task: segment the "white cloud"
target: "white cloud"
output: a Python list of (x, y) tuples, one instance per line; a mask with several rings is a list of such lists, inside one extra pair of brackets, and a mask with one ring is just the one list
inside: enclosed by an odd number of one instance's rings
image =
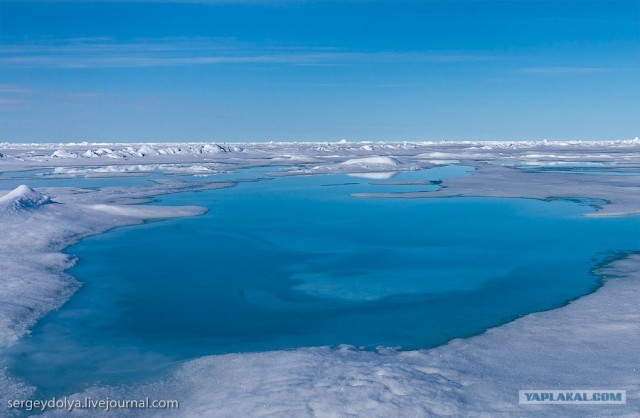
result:
[(542, 66), (540, 67), (528, 67), (519, 69), (518, 72), (528, 74), (536, 74), (559, 75), (565, 75), (588, 74), (598, 73), (621, 70), (617, 68), (597, 67), (586, 67), (552, 66)]
[(14, 44), (0, 46), (0, 65), (5, 67), (30, 68), (127, 68), (183, 66), (226, 64), (292, 64), (297, 65), (334, 64), (358, 62), (421, 62), (448, 63), (486, 60), (497, 58), (489, 55), (459, 53), (403, 52), (365, 52), (351, 51), (328, 47), (309, 48), (292, 46), (246, 44), (233, 39), (187, 38), (170, 38), (120, 43), (108, 38), (75, 38), (54, 41)]
[(32, 90), (28, 88), (22, 86), (9, 84), (0, 84), (0, 94), (15, 95), (22, 95), (32, 93)]

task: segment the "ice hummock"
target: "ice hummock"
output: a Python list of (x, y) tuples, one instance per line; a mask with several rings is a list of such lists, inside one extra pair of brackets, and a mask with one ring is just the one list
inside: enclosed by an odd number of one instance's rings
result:
[(15, 212), (20, 212), (30, 210), (52, 202), (50, 197), (35, 190), (26, 185), (21, 185), (8, 193), (0, 197), (0, 215)]

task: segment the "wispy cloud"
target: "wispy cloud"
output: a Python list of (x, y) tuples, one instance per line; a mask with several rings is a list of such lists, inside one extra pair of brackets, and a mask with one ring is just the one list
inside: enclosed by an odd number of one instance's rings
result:
[(32, 89), (24, 87), (24, 86), (8, 84), (0, 84), (0, 94), (15, 95), (21, 95), (28, 94), (33, 92)]
[(21, 98), (5, 97), (0, 96), (0, 110), (6, 111), (7, 110), (12, 110), (12, 111), (24, 109), (28, 103), (26, 99)]
[(32, 89), (23, 86), (10, 84), (0, 84), (0, 110), (13, 110), (22, 109), (28, 102), (29, 96), (33, 93)]
[(266, 45), (254, 45), (239, 42), (233, 39), (213, 39), (205, 38), (145, 40), (121, 43), (109, 38), (77, 38), (54, 41), (46, 41), (26, 44), (18, 43), (0, 46), (0, 65), (7, 67), (30, 68), (134, 68), (208, 65), (225, 64), (284, 64), (305, 65), (340, 64), (358, 62), (422, 62), (445, 63), (465, 62), (495, 59), (495, 57), (480, 54), (415, 52), (393, 52), (387, 51), (367, 52), (351, 51), (328, 47), (319, 47), (311, 48), (292, 46)]
[(11, 105), (15, 104), (22, 103), (22, 100), (18, 99), (8, 98), (0, 97), (0, 106), (7, 105)]
[(620, 68), (596, 67), (586, 67), (554, 66), (542, 66), (540, 67), (532, 67), (522, 68), (518, 70), (519, 73), (528, 74), (553, 75), (569, 75), (590, 74), (616, 71), (620, 71)]

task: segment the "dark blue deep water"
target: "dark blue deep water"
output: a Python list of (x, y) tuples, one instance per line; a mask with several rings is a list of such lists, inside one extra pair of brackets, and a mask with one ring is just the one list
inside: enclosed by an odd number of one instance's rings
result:
[(640, 218), (590, 219), (581, 215), (594, 210), (584, 202), (475, 198), (422, 199), (369, 199), (350, 197), (350, 192), (432, 190), (438, 186), (417, 184), (419, 179), (432, 180), (448, 176), (447, 169), (399, 175), (393, 181), (409, 180), (411, 185), (381, 185), (372, 180), (340, 175), (279, 178), (241, 184), (228, 189), (163, 196), (157, 204), (208, 206), (205, 216), (157, 222), (117, 229), (85, 240), (67, 250), (81, 259), (70, 272), (85, 285), (67, 304), (38, 323), (31, 335), (9, 351), (9, 371), (40, 388), (42, 394), (61, 394), (79, 390), (88, 385), (134, 383), (165, 373), (178, 362), (209, 354), (284, 349), (308, 346), (348, 344), (368, 349), (383, 346), (411, 349), (434, 347), (455, 338), (471, 336), (531, 312), (552, 309), (596, 289), (600, 280), (590, 271), (614, 251), (640, 249)]

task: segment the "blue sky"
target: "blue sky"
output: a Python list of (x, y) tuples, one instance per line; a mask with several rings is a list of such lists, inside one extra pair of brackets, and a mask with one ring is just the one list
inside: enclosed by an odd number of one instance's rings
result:
[(471, 1), (258, 0), (196, 1), (1, 1), (0, 6), (0, 141), (52, 141), (199, 140), (232, 141), (303, 140), (425, 140), (625, 139), (640, 136), (640, 1), (555, 1), (551, 0)]

